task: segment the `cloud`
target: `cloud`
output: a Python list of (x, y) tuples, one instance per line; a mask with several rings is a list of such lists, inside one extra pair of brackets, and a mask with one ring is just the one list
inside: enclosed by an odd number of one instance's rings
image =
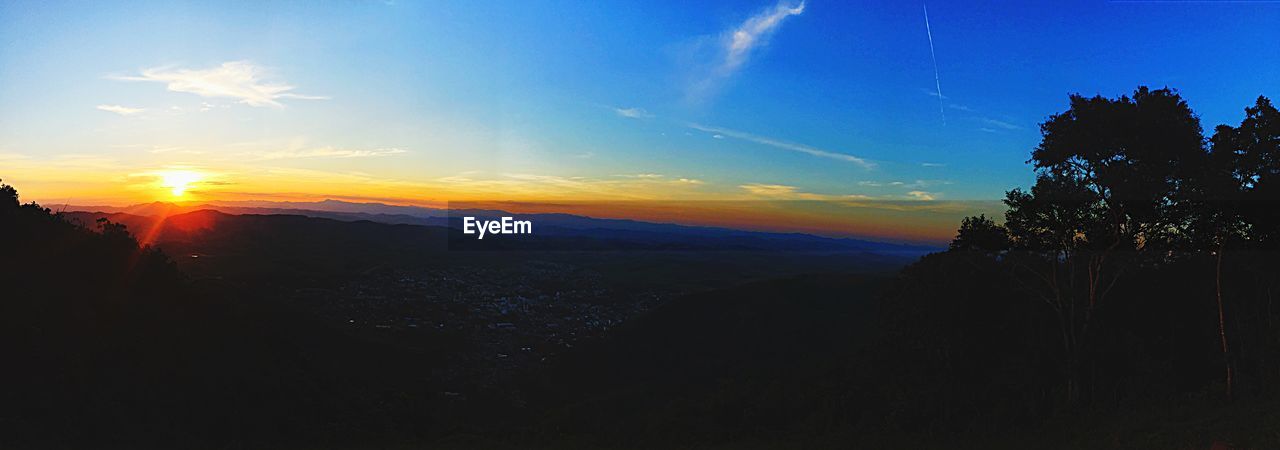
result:
[(653, 115), (649, 113), (642, 108), (634, 107), (630, 108), (614, 108), (615, 113), (623, 117), (635, 119), (644, 119), (653, 117)]
[(782, 199), (800, 199), (821, 200), (824, 196), (817, 194), (802, 192), (795, 186), (774, 184), (751, 183), (738, 186), (742, 189), (755, 196)]
[(107, 105), (97, 105), (96, 109), (113, 113), (124, 116), (129, 116), (141, 113), (146, 110), (143, 108), (132, 108), (119, 105)]
[(794, 186), (777, 184), (749, 183), (737, 186), (752, 196), (773, 200), (796, 201), (816, 201), (829, 202), (852, 207), (864, 207), (901, 210), (918, 209), (917, 205), (923, 202), (928, 203), (935, 202), (940, 194), (916, 190), (908, 192), (904, 195), (886, 195), (873, 197), (861, 194), (848, 194), (840, 195), (805, 192)]
[(804, 0), (794, 4), (789, 0), (780, 0), (777, 4), (750, 17), (736, 26), (722, 33), (716, 43), (714, 52), (700, 55), (699, 61), (694, 64), (701, 67), (700, 73), (689, 87), (686, 93), (691, 99), (698, 100), (713, 93), (720, 83), (730, 77), (748, 62), (757, 49), (766, 44), (786, 18), (804, 13), (805, 7)]
[(942, 163), (923, 162), (919, 164), (923, 167), (937, 168), (938, 167), (944, 167), (947, 165), (943, 163)]
[(918, 191), (913, 191), (907, 192), (907, 196), (912, 199), (916, 200), (925, 201), (931, 201), (936, 200), (936, 195), (937, 194), (923, 191), (916, 190)]
[(322, 100), (328, 97), (304, 95), (292, 92), (296, 87), (286, 84), (266, 81), (268, 71), (247, 61), (231, 61), (209, 69), (175, 69), (166, 67), (146, 69), (137, 76), (110, 77), (116, 80), (158, 82), (166, 83), (169, 91), (189, 93), (205, 97), (233, 98), (244, 104), (257, 107), (284, 108), (279, 99), (297, 99)]
[(500, 173), (495, 176), (485, 176), (473, 171), (434, 180), (442, 184), (434, 189), (438, 191), (454, 190), (464, 192), (473, 197), (536, 198), (543, 200), (553, 198), (566, 200), (575, 199), (598, 199), (602, 198), (644, 200), (669, 200), (675, 197), (701, 196), (699, 188), (706, 182), (691, 178), (673, 178), (653, 173), (623, 174), (600, 177), (551, 175), (547, 174), (513, 173)]
[(932, 88), (928, 89), (923, 89), (922, 87), (921, 92), (925, 94), (932, 97), (939, 97), (942, 99), (949, 99), (950, 97), (941, 94)]
[(382, 148), (365, 150), (359, 149), (342, 149), (331, 147), (321, 147), (317, 148), (298, 148), (282, 150), (277, 150), (253, 153), (253, 156), (260, 160), (315, 158), (352, 158), (375, 157), (407, 153), (407, 151), (399, 148)]
[[(1002, 120), (982, 116), (980, 111), (976, 109), (962, 104), (952, 103), (947, 103), (946, 108), (967, 113), (976, 120), (989, 126), (979, 128), (980, 131), (992, 133), (998, 133), (997, 129), (1010, 130), (1020, 130), (1024, 128), (1019, 125)], [(927, 95), (935, 97), (940, 97), (936, 91), (925, 89), (921, 91)], [(941, 96), (941, 99), (949, 99), (945, 96)]]
[(665, 177), (661, 174), (651, 173), (639, 173), (637, 174), (628, 174), (616, 175), (619, 177), (627, 178), (650, 179), (656, 179)]
[(688, 127), (713, 134), (712, 136), (722, 140), (725, 136), (791, 151), (808, 154), (814, 156), (842, 161), (856, 164), (868, 170), (876, 168), (875, 163), (860, 157), (811, 147), (754, 135), (738, 131), (690, 123)]
[(689, 178), (680, 178), (668, 179), (665, 175), (654, 173), (638, 173), (636, 174), (624, 174), (616, 175), (616, 177), (650, 181), (678, 185), (698, 185), (705, 184), (705, 182), (701, 180)]
[(828, 194), (821, 194), (801, 191), (795, 186), (775, 184), (753, 183), (738, 186), (752, 196), (754, 196), (777, 200), (833, 201), (837, 202), (869, 200), (871, 197), (859, 194), (834, 195)]
[(982, 118), (980, 119), (983, 123), (1007, 130), (1017, 130), (1022, 129), (1022, 127), (1011, 123), (995, 119), (989, 118)]
[(773, 32), (781, 25), (782, 21), (789, 16), (802, 14), (806, 6), (802, 1), (792, 6), (781, 1), (771, 9), (766, 10), (748, 19), (729, 34), (725, 56), (722, 67), (725, 71), (730, 72), (736, 70), (746, 62), (753, 49), (766, 42)]
[(887, 182), (867, 180), (857, 182), (859, 186), (882, 188), (880, 187), (892, 187), (910, 189), (921, 189), (940, 184), (951, 184), (951, 182), (944, 180), (927, 180), (917, 179), (911, 182), (901, 181), (891, 181)]

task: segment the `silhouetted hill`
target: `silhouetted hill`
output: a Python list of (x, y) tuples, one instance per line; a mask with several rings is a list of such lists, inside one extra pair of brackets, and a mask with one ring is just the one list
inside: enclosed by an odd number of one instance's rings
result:
[[(489, 220), (511, 215), (534, 222), (537, 235), (585, 239), (594, 242), (609, 241), (609, 247), (643, 246), (650, 248), (683, 249), (740, 249), (798, 251), (861, 251), (913, 259), (941, 248), (934, 246), (896, 243), (862, 239), (821, 237), (807, 234), (748, 231), (717, 227), (692, 226), (621, 219), (605, 219), (558, 213), (516, 214), (498, 210), (466, 209), (445, 209), (325, 200), (320, 202), (266, 202), (262, 201), (218, 202), (214, 204), (182, 205), (159, 202), (122, 207), (65, 205), (64, 209), (75, 212), (116, 213), (158, 217), (207, 209), (238, 215), (298, 215), (347, 221), (369, 221), (391, 224), (461, 227), (461, 217), (468, 216)], [(581, 249), (582, 244), (563, 240), (565, 244), (539, 245), (539, 249)]]
[[(538, 433), (552, 439), (559, 433), (596, 439), (602, 444), (660, 448), (664, 446), (779, 439), (793, 441), (801, 434), (844, 429), (857, 420), (857, 407), (852, 390), (851, 364), (855, 352), (872, 330), (876, 314), (875, 298), (886, 283), (886, 278), (842, 275), (811, 275), (749, 284), (697, 294), (667, 304), (628, 324), (606, 339), (566, 356), (547, 376), (547, 384), (552, 387), (545, 400), (556, 405), (538, 429), (559, 431)], [(651, 433), (661, 428), (661, 436)]]
[[(96, 223), (97, 230), (83, 228), (34, 205), (7, 204), (0, 197), (0, 225), (6, 243), (0, 246), (0, 337), (4, 364), (0, 381), (0, 448), (139, 448), (316, 447), (388, 442), (448, 428), (448, 413), (421, 405), (437, 398), (431, 376), (452, 346), (417, 344), (411, 347), (366, 340), (270, 300), (256, 286), (238, 287), (214, 281), (192, 282), (176, 270), (170, 260), (152, 248), (139, 246), (118, 224)], [(209, 211), (171, 220), (171, 232), (199, 234), (197, 230), (224, 228), (224, 215)], [(413, 422), (421, 431), (394, 424)]]
[(858, 251), (787, 249), (791, 246), (771, 246), (758, 238), (685, 239), (678, 242), (644, 240), (633, 236), (605, 237), (543, 235), (525, 239), (486, 239), (487, 251), (468, 251), (477, 241), (455, 229), (434, 226), (396, 225), (364, 221), (351, 222), (294, 215), (231, 215), (208, 209), (160, 218), (118, 214), (65, 212), (69, 220), (90, 223), (102, 217), (125, 224), (144, 242), (158, 246), (175, 257), (182, 269), (197, 277), (237, 277), (266, 280), (293, 280), (300, 283), (327, 283), (380, 267), (407, 269), (452, 266), (516, 267), (531, 261), (551, 261), (591, 268), (616, 285), (651, 286), (661, 285), (676, 290), (720, 287), (751, 280), (818, 271), (887, 272), (909, 262), (911, 258)]

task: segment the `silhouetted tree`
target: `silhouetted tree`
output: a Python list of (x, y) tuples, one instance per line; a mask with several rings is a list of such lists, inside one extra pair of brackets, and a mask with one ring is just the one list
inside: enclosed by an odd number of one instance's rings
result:
[(11, 186), (1, 182), (4, 180), (0, 180), (0, 210), (9, 210), (16, 209), (20, 205), (17, 190)]
[[(1183, 236), (1190, 250), (1209, 251), (1214, 255), (1215, 298), (1217, 309), (1217, 330), (1224, 362), (1226, 396), (1232, 398), (1235, 368), (1229, 344), (1226, 307), (1223, 294), (1223, 262), (1232, 243), (1237, 242), (1248, 247), (1267, 248), (1273, 246), (1280, 221), (1280, 174), (1280, 115), (1266, 97), (1259, 97), (1254, 106), (1245, 109), (1246, 116), (1239, 127), (1219, 125), (1210, 141), (1210, 152), (1204, 164), (1182, 185), (1185, 223)], [(1265, 268), (1274, 268), (1270, 260), (1257, 261)]]
[(1025, 253), (1014, 262), (1021, 273), (1033, 276), (1026, 284), (1059, 315), (1065, 353), (1066, 391), (1068, 402), (1075, 402), (1080, 392), (1078, 374), (1085, 357), (1081, 341), (1090, 331), (1095, 315), (1128, 265), (1133, 264), (1138, 252), (1164, 241), (1177, 230), (1172, 208), (1179, 183), (1203, 159), (1204, 147), (1199, 121), (1183, 99), (1171, 89), (1152, 90), (1140, 86), (1133, 95), (1113, 99), (1072, 95), (1069, 110), (1052, 116), (1041, 126), (1042, 140), (1031, 155), (1038, 178), (1029, 193), (1016, 188), (1008, 193), (1006, 221), (1015, 247)]
[(999, 253), (1008, 249), (1010, 244), (1008, 233), (1004, 227), (998, 224), (983, 215), (964, 218), (956, 236), (950, 245), (950, 250), (973, 251), (988, 253)]

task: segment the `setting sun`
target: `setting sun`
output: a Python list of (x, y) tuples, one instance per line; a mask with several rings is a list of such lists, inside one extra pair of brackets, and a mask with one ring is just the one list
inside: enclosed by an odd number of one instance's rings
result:
[(195, 183), (203, 178), (200, 174), (192, 171), (180, 170), (159, 172), (158, 174), (161, 178), (161, 186), (170, 189), (171, 194), (175, 197), (181, 197), (192, 183)]

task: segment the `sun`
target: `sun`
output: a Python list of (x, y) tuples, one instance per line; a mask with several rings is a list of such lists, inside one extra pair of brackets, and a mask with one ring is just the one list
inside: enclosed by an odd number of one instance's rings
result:
[(182, 197), (190, 185), (201, 180), (203, 176), (197, 172), (185, 170), (172, 170), (156, 173), (161, 179), (161, 186), (170, 189), (172, 196), (177, 197)]

